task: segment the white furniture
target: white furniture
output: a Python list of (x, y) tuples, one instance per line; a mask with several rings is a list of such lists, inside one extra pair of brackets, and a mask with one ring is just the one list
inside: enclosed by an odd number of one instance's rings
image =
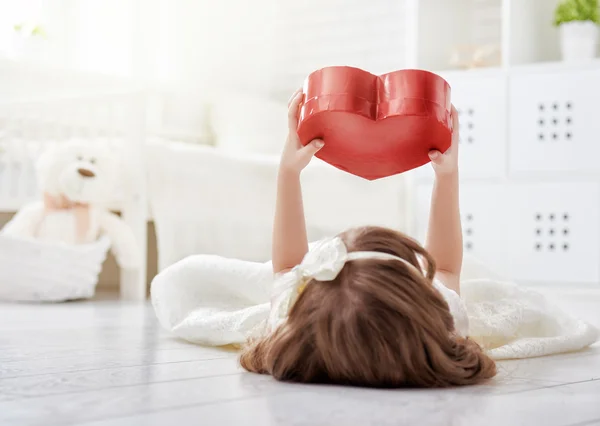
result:
[[(256, 261), (266, 261), (270, 259), (272, 221), (274, 212), (276, 176), (279, 158), (275, 155), (233, 154), (217, 147), (168, 143), (154, 143), (149, 146), (149, 190), (152, 214), (156, 226), (159, 256), (159, 270), (189, 255), (203, 253)], [(404, 177), (398, 176), (374, 182), (369, 182), (340, 171), (315, 159), (302, 174), (305, 207), (309, 239), (313, 240), (333, 235), (350, 227), (370, 224), (395, 227), (406, 231), (410, 226), (409, 217), (405, 214), (409, 195)]]
[[(600, 278), (600, 169), (594, 159), (600, 154), (597, 102), (600, 97), (600, 60), (573, 64), (558, 63), (560, 56), (559, 30), (551, 25), (557, 0), (497, 0), (501, 31), (496, 38), (503, 55), (498, 68), (470, 71), (450, 71), (441, 73), (451, 84), (453, 100), (461, 112), (461, 132), (462, 210), (465, 249), (516, 280), (533, 283), (599, 285)], [(447, 49), (450, 45), (469, 40), (469, 33), (461, 30), (461, 17), (473, 12), (480, 2), (474, 0), (441, 2), (426, 0), (419, 2), (419, 26), (416, 39), (416, 55), (410, 65), (423, 68), (444, 69)], [(431, 176), (426, 170), (418, 172), (416, 232), (423, 238), (426, 225)], [(442, 25), (443, 38), (427, 30), (433, 23)]]
[[(155, 142), (148, 146), (148, 173), (151, 210), (156, 227), (160, 270), (187, 255), (203, 253), (256, 261), (268, 261), (271, 257), (271, 232), (275, 206), (276, 178), (281, 149), (287, 136), (287, 107), (285, 103), (240, 93), (224, 93), (211, 101), (209, 123), (214, 146)], [(316, 159), (302, 173), (304, 199), (309, 239), (315, 240), (336, 234), (352, 226), (375, 224), (407, 230), (410, 226), (407, 205), (409, 197), (405, 177), (399, 176), (375, 182), (370, 182), (342, 172)]]
[[(600, 129), (596, 105), (600, 95), (600, 62), (580, 65), (549, 64), (512, 67), (501, 69), (441, 73), (453, 87), (453, 100), (461, 114), (461, 130), (460, 157), (462, 177), (461, 198), (465, 250), (513, 279), (523, 282), (548, 284), (599, 285), (600, 277), (600, 169), (595, 159), (600, 153)], [(417, 170), (416, 233), (424, 239), (426, 229), (432, 176), (428, 169)]]
[[(500, 67), (478, 70), (440, 72), (451, 84), (453, 100), (461, 115), (461, 135), (460, 154), (462, 178), (461, 197), (465, 249), (505, 274), (522, 282), (550, 284), (596, 285), (600, 282), (600, 169), (594, 159), (600, 152), (598, 135), (597, 102), (600, 97), (600, 60), (571, 64), (546, 61), (560, 58), (558, 30), (550, 25), (556, 1), (500, 1), (502, 29), (499, 40), (503, 56)], [(430, 52), (417, 48), (421, 55), (415, 58), (414, 65), (421, 68), (441, 67), (444, 63), (444, 50), (427, 37), (426, 24), (437, 9), (431, 0), (422, 3), (420, 43), (437, 46), (440, 50)], [(425, 233), (432, 176), (427, 168), (417, 172), (416, 232), (422, 239)], [(454, 21), (448, 23), (448, 44), (465, 35), (452, 30)]]

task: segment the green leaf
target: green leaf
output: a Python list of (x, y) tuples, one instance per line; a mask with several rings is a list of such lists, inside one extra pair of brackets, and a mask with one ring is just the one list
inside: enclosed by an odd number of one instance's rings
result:
[(556, 7), (554, 19), (554, 25), (558, 26), (564, 23), (576, 21), (591, 21), (597, 24), (600, 24), (600, 16), (598, 6), (598, 0), (562, 0)]

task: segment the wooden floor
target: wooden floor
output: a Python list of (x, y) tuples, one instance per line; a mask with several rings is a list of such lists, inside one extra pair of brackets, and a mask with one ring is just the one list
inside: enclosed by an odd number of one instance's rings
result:
[[(414, 390), (386, 391), (331, 387), (305, 386), (276, 383), (268, 377), (246, 374), (237, 365), (235, 353), (196, 346), (175, 340), (159, 329), (150, 306), (106, 300), (53, 305), (0, 305), (0, 425), (63, 425), (78, 424), (106, 426), (165, 425), (344, 425), (521, 425), (585, 425), (600, 424), (600, 346), (582, 352), (552, 357), (500, 363), (500, 376), (490, 384), (476, 387), (447, 390)], [(560, 298), (565, 307), (600, 325), (600, 297), (590, 297), (585, 294)]]

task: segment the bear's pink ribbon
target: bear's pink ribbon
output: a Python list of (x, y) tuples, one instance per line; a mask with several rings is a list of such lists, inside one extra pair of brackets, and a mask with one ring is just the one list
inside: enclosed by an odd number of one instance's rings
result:
[(72, 201), (62, 194), (55, 196), (48, 193), (43, 193), (44, 211), (44, 215), (57, 211), (66, 210), (72, 210), (75, 218), (76, 243), (83, 243), (90, 227), (90, 210), (88, 204), (75, 202)]

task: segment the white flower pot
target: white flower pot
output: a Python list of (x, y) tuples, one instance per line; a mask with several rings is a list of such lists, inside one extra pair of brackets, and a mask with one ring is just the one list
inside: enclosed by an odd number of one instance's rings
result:
[(588, 60), (596, 57), (596, 53), (598, 44), (598, 37), (599, 29), (598, 25), (591, 21), (574, 21), (561, 24), (559, 29), (560, 31), (561, 51), (563, 60), (568, 62), (575, 61)]

